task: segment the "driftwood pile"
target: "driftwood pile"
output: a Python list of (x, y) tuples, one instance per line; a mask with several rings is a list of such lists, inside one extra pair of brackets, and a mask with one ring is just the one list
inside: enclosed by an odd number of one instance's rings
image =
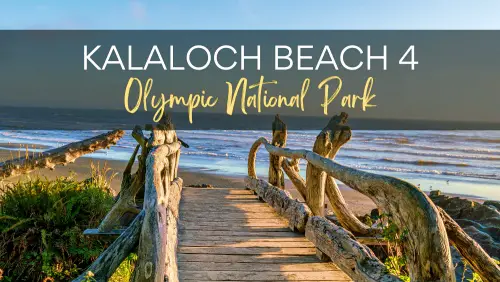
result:
[[(435, 206), (428, 196), (415, 186), (405, 181), (395, 178), (362, 171), (338, 164), (332, 160), (342, 146), (351, 139), (351, 130), (346, 124), (348, 115), (344, 113), (333, 117), (317, 137), (312, 151), (306, 150), (293, 150), (285, 148), (287, 133), (286, 125), (276, 116), (273, 125), (273, 136), (272, 143), (261, 137), (252, 146), (249, 153), (247, 187), (253, 190), (264, 200), (288, 218), (299, 218), (301, 228), (290, 226), (298, 231), (305, 230), (306, 236), (316, 245), (320, 258), (328, 257), (355, 281), (399, 281), (398, 277), (388, 274), (384, 265), (365, 244), (359, 238), (379, 235), (382, 230), (365, 225), (349, 210), (334, 180), (339, 180), (355, 190), (367, 196), (385, 213), (391, 215), (394, 222), (400, 230), (407, 230), (407, 238), (404, 245), (404, 252), (407, 259), (411, 281), (455, 281), (455, 273), (450, 254), (450, 243), (453, 244), (484, 281), (500, 281), (500, 269), (493, 259), (469, 236), (464, 232), (458, 224), (441, 209)], [(260, 145), (264, 145), (270, 156), (269, 182), (257, 178), (255, 171), (256, 153)], [(305, 200), (305, 207), (288, 209), (292, 200), (289, 193), (277, 193), (276, 189), (283, 189), (284, 177), (282, 168)], [(336, 225), (323, 217), (325, 193), (342, 227)], [(305, 181), (298, 173), (298, 159), (308, 160)], [(302, 210), (297, 214), (292, 214), (295, 210)], [(276, 195), (281, 195), (281, 199), (276, 199)], [(304, 220), (307, 224), (303, 230)]]

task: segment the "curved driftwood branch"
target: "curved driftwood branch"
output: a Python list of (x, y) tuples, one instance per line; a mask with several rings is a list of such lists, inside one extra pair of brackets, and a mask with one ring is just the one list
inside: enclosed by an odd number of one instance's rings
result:
[(437, 207), (443, 220), (449, 239), (453, 245), (457, 248), (460, 253), (472, 267), (476, 273), (478, 273), (482, 280), (486, 282), (500, 281), (500, 267), (495, 262), (483, 249), (483, 248), (466, 233), (462, 229), (441, 207)]
[(108, 281), (120, 264), (137, 246), (142, 225), (144, 220), (145, 212), (141, 211), (136, 217), (125, 231), (93, 262), (91, 266), (72, 282), (79, 282), (88, 281), (88, 273), (89, 271), (93, 273), (92, 281), (100, 282), (104, 282)]
[(124, 170), (123, 175), (130, 178), (131, 177), (131, 173), (133, 165), (137, 156), (140, 147), (139, 143), (134, 150), (133, 153), (130, 158), (128, 163), (127, 164), (126, 168)]
[[(277, 156), (270, 154), (269, 157), (269, 176), (268, 174), (269, 183), (273, 185), (282, 189), (285, 189), (284, 178), (283, 172), (281, 169), (282, 163), (284, 159), (283, 157)], [(273, 123), (272, 124), (272, 135), (273, 133), (272, 142), (273, 145), (279, 147), (286, 147), (287, 129), (286, 125), (279, 117), (279, 115), (276, 115)]]
[(393, 177), (374, 174), (344, 166), (308, 150), (292, 150), (273, 146), (264, 138), (260, 138), (254, 143), (264, 144), (267, 152), (292, 159), (301, 158), (324, 171), (329, 175), (341, 181), (352, 188), (371, 198), (378, 206), (391, 215), (397, 227), (408, 230), (408, 238), (405, 253), (408, 259), (410, 276), (413, 281), (455, 281), (448, 239), (444, 225), (437, 209), (427, 196), (415, 186), (405, 181)]
[[(305, 180), (299, 175), (298, 170), (298, 160), (284, 160), (281, 164), (283, 169), (289, 178), (302, 196), (305, 201), (306, 198), (306, 191)], [(260, 146), (264, 142), (268, 142), (264, 137), (255, 141), (252, 145), (249, 152), (248, 161), (248, 176), (250, 177), (257, 178), (255, 169), (256, 157), (257, 152)]]
[(296, 160), (287, 160), (285, 159), (282, 163), (282, 167), (284, 171), (302, 197), (305, 201), (307, 195), (306, 190), (307, 192), (306, 184), (305, 180), (300, 176), (299, 172), (298, 161)]
[(320, 252), (328, 257), (354, 281), (402, 281), (394, 275), (389, 274), (385, 266), (373, 253), (368, 247), (358, 242), (350, 232), (334, 224), (323, 217), (314, 216), (309, 219), (306, 228), (306, 236), (317, 248)]
[(266, 138), (260, 138), (254, 142), (249, 151), (248, 162), (247, 170), (248, 168), (248, 176), (250, 177), (257, 178), (256, 171), (256, 156), (258, 149), (260, 145), (268, 142)]
[(69, 163), (73, 163), (75, 160), (83, 155), (91, 153), (101, 149), (106, 149), (115, 144), (124, 135), (124, 131), (118, 129), (91, 138), (76, 142), (71, 143), (64, 146), (49, 150), (39, 154), (34, 157), (24, 157), (0, 163), (0, 178), (5, 178), (25, 174), (37, 169), (45, 168), (54, 169), (56, 165), (65, 165)]
[[(122, 216), (127, 212), (138, 210), (135, 199), (137, 194), (144, 187), (145, 179), (146, 165), (145, 161), (149, 152), (150, 148), (147, 144), (141, 149), (141, 154), (138, 159), (138, 167), (136, 172), (133, 176), (129, 174), (124, 173), (124, 177), (122, 181), (121, 189), (116, 202), (100, 224), (98, 228), (100, 232), (107, 232), (113, 229), (117, 225), (118, 225)], [(133, 164), (133, 160), (132, 157), (135, 159), (135, 150), (134, 153), (129, 162)]]

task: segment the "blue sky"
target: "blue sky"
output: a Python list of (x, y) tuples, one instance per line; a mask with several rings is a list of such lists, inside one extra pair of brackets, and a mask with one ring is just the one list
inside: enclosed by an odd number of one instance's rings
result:
[(105, 0), (69, 1), (54, 0), (44, 1), (2, 0), (0, 12), (0, 29), (7, 29), (500, 29), (500, 0), (469, 1), (459, 0), (430, 0), (416, 1), (394, 0), (378, 1), (370, 0), (358, 1), (348, 0), (340, 1), (326, 0), (322, 1), (266, 0), (200, 0), (196, 1), (166, 0)]

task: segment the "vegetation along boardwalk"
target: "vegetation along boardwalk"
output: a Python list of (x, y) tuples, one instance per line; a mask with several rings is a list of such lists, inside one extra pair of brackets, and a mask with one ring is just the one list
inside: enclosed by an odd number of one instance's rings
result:
[(289, 281), (352, 281), (331, 262), (321, 262), (316, 256), (316, 250), (313, 244), (306, 239), (303, 234), (295, 233), (290, 230), (287, 221), (281, 217), (267, 204), (260, 201), (250, 190), (225, 188), (183, 188), (180, 209), (178, 257), (178, 268), (180, 281)]

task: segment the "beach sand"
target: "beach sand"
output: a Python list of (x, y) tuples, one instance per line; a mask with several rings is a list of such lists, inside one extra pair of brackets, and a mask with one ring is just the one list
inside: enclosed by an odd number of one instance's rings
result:
[[(116, 195), (119, 192), (122, 174), (127, 162), (123, 161), (107, 160), (97, 159), (86, 157), (81, 157), (73, 163), (66, 166), (56, 166), (55, 170), (45, 169), (37, 170), (25, 175), (9, 178), (8, 181), (13, 182), (31, 177), (41, 176), (50, 179), (62, 176), (67, 176), (74, 174), (75, 179), (82, 180), (87, 179), (90, 175), (90, 163), (99, 164), (101, 168), (105, 165), (111, 169), (109, 173), (117, 173), (112, 181), (111, 187)], [(188, 168), (182, 167), (182, 155), (181, 157), (181, 166), (179, 169), (179, 176), (184, 180), (184, 186), (203, 184), (209, 184), (215, 187), (221, 187), (244, 188), (244, 176), (235, 176), (206, 172), (198, 172)], [(339, 186), (346, 201), (352, 211), (358, 215), (363, 215), (370, 212), (375, 206), (369, 198), (356, 191), (349, 188), (344, 185)], [(5, 160), (13, 158), (17, 158), (19, 151), (0, 150), (0, 160)], [(286, 180), (286, 189), (290, 191), (293, 197), (297, 198), (301, 201), (303, 200), (290, 181)], [(19, 144), (0, 144), (4, 148), (19, 148)], [(21, 152), (21, 156), (25, 156), (25, 152)]]

